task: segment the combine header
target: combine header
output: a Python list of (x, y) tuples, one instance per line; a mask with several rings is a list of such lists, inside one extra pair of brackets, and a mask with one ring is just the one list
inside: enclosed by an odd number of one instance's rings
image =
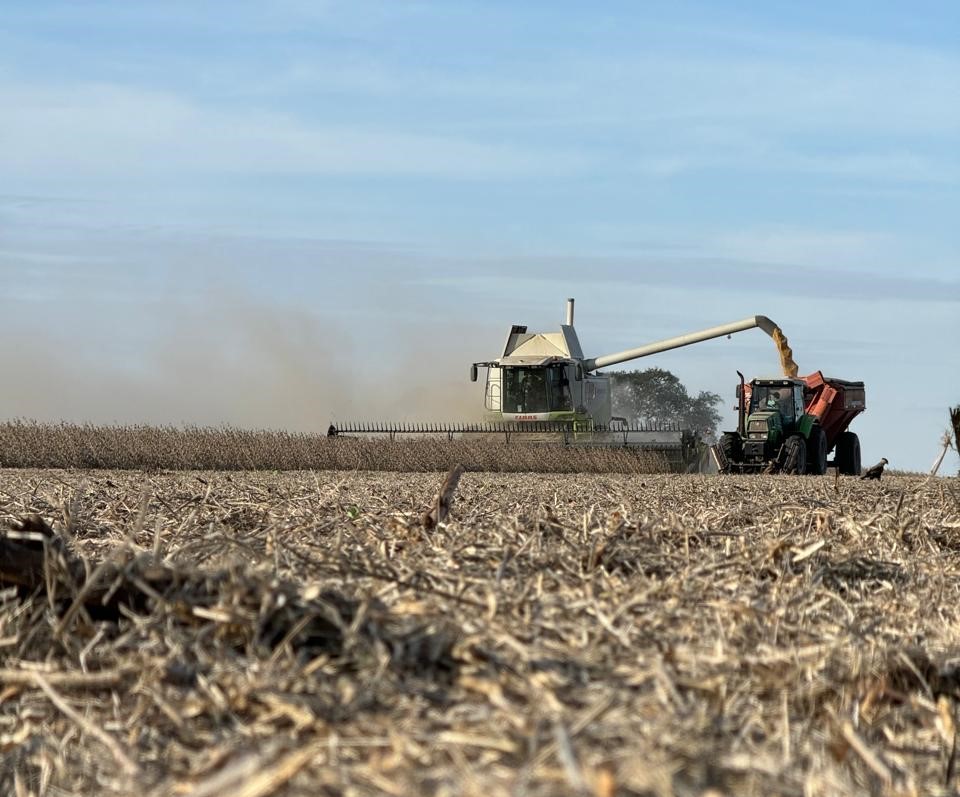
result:
[(633, 447), (663, 452), (678, 471), (688, 465), (697, 453), (697, 440), (691, 432), (675, 426), (630, 425), (625, 418), (613, 416), (609, 376), (597, 372), (603, 368), (758, 327), (776, 340), (782, 356), (789, 359), (789, 350), (778, 326), (765, 316), (757, 316), (598, 357), (585, 357), (574, 327), (574, 299), (567, 299), (566, 323), (556, 332), (529, 332), (525, 325), (511, 325), (500, 358), (471, 364), (470, 379), (478, 382), (480, 368), (487, 369), (484, 402), (488, 422), (452, 424), (343, 424), (331, 426), (330, 434), (356, 434), (385, 436), (439, 434), (450, 438), (479, 435), (502, 435), (505, 440), (518, 439), (525, 442), (608, 447)]

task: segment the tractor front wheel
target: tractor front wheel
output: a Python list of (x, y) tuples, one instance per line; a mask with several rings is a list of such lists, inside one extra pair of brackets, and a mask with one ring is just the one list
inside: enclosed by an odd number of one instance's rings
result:
[(742, 441), (738, 433), (732, 432), (724, 432), (721, 437), (719, 444), (722, 451), (728, 462), (737, 464), (742, 463), (743, 459)]
[(787, 474), (798, 475), (803, 475), (806, 471), (806, 442), (801, 435), (793, 435), (786, 440), (785, 447), (785, 455), (783, 472)]

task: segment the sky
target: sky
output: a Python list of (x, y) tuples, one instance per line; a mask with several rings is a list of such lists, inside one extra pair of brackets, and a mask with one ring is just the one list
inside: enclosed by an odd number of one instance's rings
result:
[[(950, 405), (960, 403), (960, 9), (956, 2), (628, 2), (280, 0), (276, 2), (5, 2), (0, 54), (0, 416), (88, 422), (192, 423), (317, 430), (338, 419), (459, 419), (477, 413), (483, 389), (467, 381), (470, 362), (497, 357), (509, 324), (551, 332), (563, 321), (565, 298), (577, 297), (577, 331), (589, 357), (760, 314), (772, 317), (787, 333), (801, 370), (866, 382), (868, 410), (856, 423), (866, 465), (886, 456), (894, 469), (927, 470), (935, 459)], [(761, 332), (753, 331), (635, 362), (670, 369), (692, 390), (722, 393), (726, 428), (734, 424), (736, 369), (755, 376), (777, 372), (776, 348)]]

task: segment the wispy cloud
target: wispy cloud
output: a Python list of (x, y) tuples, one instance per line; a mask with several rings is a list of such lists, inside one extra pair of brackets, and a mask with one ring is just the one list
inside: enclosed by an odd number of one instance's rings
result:
[(134, 179), (139, 176), (234, 174), (248, 175), (269, 174), (393, 175), (479, 179), (556, 174), (584, 168), (587, 160), (576, 153), (528, 148), (507, 143), (425, 133), (402, 133), (372, 125), (310, 122), (293, 114), (206, 107), (170, 93), (88, 84), (57, 86), (0, 83), (0, 103), (5, 109), (5, 121), (0, 131), (0, 172), (15, 176), (65, 174), (72, 178), (83, 177)]
[(509, 263), (473, 262), (470, 275), (426, 276), (425, 284), (455, 288), (474, 294), (492, 297), (498, 292), (491, 285), (491, 277), (510, 278), (513, 291), (520, 295), (532, 295), (549, 280), (561, 274), (589, 274), (590, 281), (608, 292), (618, 289), (636, 290), (641, 286), (683, 289), (699, 304), (709, 295), (746, 296), (781, 298), (786, 293), (793, 297), (858, 303), (887, 302), (960, 304), (960, 279), (943, 279), (917, 274), (895, 274), (809, 265), (785, 261), (748, 261), (715, 257), (660, 257), (653, 258), (635, 257), (611, 258), (554, 257), (550, 259), (515, 257)]
[[(310, 10), (295, 3), (273, 25), (252, 7), (239, 7), (228, 27), (273, 30), (261, 43), (267, 57), (242, 57), (215, 45), (215, 32), (186, 7), (175, 6), (160, 14), (143, 7), (120, 16), (134, 30), (150, 21), (169, 33), (187, 24), (205, 45), (152, 65), (121, 49), (137, 67), (138, 85), (108, 62), (70, 76), (23, 77), (11, 62), (0, 88), (7, 118), (0, 130), (5, 154), (0, 169), (27, 172), (47, 164), (84, 173), (153, 173), (154, 163), (200, 173), (282, 173), (483, 177), (629, 174), (657, 179), (721, 170), (814, 177), (831, 176), (882, 184), (917, 182), (956, 184), (960, 179), (960, 160), (953, 142), (960, 129), (960, 54), (937, 48), (782, 30), (729, 30), (709, 22), (681, 27), (658, 24), (638, 30), (636, 42), (613, 35), (606, 47), (588, 31), (576, 39), (569, 33), (527, 49), (503, 46), (494, 52), (457, 50), (455, 43), (471, 16), (480, 30), (504, 29), (507, 40), (521, 31), (505, 10), (453, 4), (444, 14), (429, 4), (365, 4), (366, 16), (334, 3)], [(411, 32), (427, 24), (445, 67), (413, 50), (388, 46), (397, 29)], [(279, 31), (291, 32), (290, 19), (307, 20), (310, 34), (328, 46), (280, 46)]]

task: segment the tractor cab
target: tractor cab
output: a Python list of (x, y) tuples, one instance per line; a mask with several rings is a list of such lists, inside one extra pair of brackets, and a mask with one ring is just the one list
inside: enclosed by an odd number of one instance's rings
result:
[(768, 448), (779, 447), (787, 436), (796, 431), (804, 413), (804, 384), (801, 380), (781, 377), (773, 379), (756, 379), (744, 387), (746, 411), (744, 447), (755, 450), (756, 456), (765, 456), (769, 454)]
[(800, 380), (779, 378), (781, 379), (758, 379), (751, 382), (749, 412), (750, 416), (759, 413), (767, 414), (774, 413), (778, 414), (783, 428), (788, 429), (795, 427), (804, 412), (804, 385)]

